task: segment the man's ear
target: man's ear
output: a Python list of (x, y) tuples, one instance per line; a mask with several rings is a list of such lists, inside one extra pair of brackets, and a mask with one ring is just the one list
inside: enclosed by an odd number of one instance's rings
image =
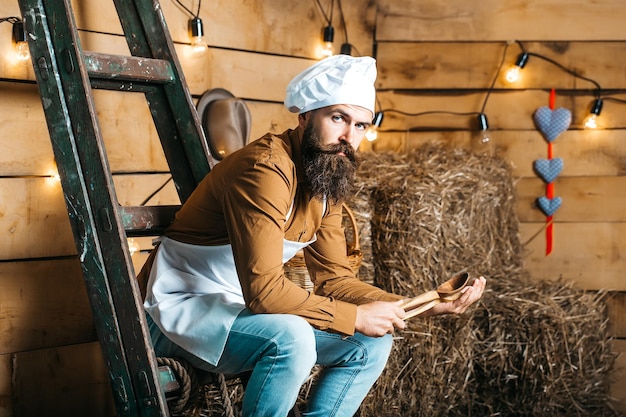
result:
[(308, 122), (311, 112), (306, 112), (298, 115), (298, 119), (299, 127), (304, 128), (305, 128)]

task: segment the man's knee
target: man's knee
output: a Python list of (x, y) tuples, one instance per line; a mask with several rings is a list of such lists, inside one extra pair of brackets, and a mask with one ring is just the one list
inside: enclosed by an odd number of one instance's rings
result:
[(313, 329), (309, 323), (304, 319), (298, 316), (292, 315), (281, 315), (280, 325), (278, 327), (278, 340), (281, 348), (292, 350), (295, 355), (303, 360), (312, 359), (314, 365), (317, 354), (315, 337)]

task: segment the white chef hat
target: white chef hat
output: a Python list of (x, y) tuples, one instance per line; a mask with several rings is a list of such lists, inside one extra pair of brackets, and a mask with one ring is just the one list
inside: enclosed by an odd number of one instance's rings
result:
[(290, 112), (297, 113), (302, 113), (328, 106), (338, 104), (356, 105), (370, 110), (373, 116), (375, 112), (375, 90), (374, 83), (377, 75), (376, 62), (372, 57), (353, 57), (349, 55), (341, 54), (323, 59), (300, 73), (288, 84), (286, 92), (285, 105)]

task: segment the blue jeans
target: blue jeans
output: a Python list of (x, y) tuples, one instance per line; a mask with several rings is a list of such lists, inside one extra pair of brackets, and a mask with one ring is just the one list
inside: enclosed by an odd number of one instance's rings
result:
[(378, 338), (368, 337), (358, 333), (349, 337), (315, 329), (299, 316), (279, 314), (252, 314), (245, 309), (237, 318), (232, 327), (222, 356), (217, 366), (210, 365), (174, 344), (162, 334), (148, 316), (148, 321), (155, 352), (159, 356), (182, 357), (198, 368), (212, 372), (230, 374), (252, 371), (244, 395), (242, 412), (244, 417), (273, 417), (286, 416), (297, 400), (301, 385), (305, 382), (315, 364), (321, 365), (323, 369), (307, 400), (307, 409), (301, 414), (311, 417), (350, 417), (354, 415), (363, 400), (385, 367), (392, 345), (391, 334)]

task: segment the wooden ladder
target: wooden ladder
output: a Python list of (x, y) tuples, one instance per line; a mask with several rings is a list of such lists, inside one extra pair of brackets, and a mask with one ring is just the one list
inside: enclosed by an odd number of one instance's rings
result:
[(181, 201), (186, 200), (202, 178), (209, 172), (209, 153), (203, 131), (179, 64), (158, 0), (113, 0), (132, 56), (106, 55), (82, 50), (70, 0), (18, 0), (28, 35), (28, 42), (63, 191), (101, 346), (108, 370), (118, 416), (169, 416), (158, 364), (153, 352), (143, 310), (141, 297), (126, 237), (158, 234), (171, 220), (178, 206), (142, 207), (122, 207), (117, 200), (92, 93), (92, 88), (144, 93)]

